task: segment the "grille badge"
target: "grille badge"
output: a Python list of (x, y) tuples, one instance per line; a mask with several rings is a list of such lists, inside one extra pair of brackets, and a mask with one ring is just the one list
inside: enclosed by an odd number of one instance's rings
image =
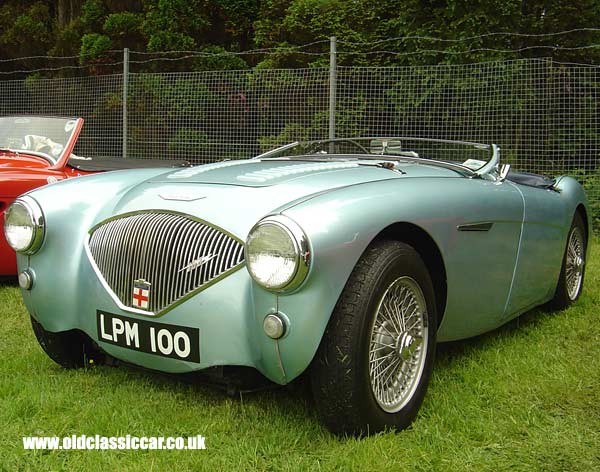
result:
[(182, 268), (178, 271), (179, 273), (184, 271), (188, 273), (200, 267), (216, 257), (218, 256), (215, 254), (208, 254), (210, 255), (206, 255), (194, 260), (187, 265)]
[(148, 308), (150, 294), (151, 284), (143, 279), (134, 280), (133, 286), (132, 301), (132, 305), (135, 307), (144, 309)]

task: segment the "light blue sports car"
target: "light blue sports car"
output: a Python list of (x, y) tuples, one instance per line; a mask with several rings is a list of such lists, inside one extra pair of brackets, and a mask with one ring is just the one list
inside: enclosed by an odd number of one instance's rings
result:
[(590, 226), (586, 197), (580, 184), (571, 177), (546, 178), (538, 175), (512, 172), (499, 162), (499, 149), (496, 145), (399, 137), (343, 139), (290, 144), (248, 160), (228, 161), (177, 170), (163, 168), (128, 170), (74, 179), (35, 190), (17, 199), (5, 212), (5, 235), (18, 254), (19, 281), (37, 340), (50, 357), (65, 368), (83, 367), (92, 361), (117, 360), (169, 373), (200, 371), (234, 389), (252, 372), (279, 384), (287, 384), (306, 371), (323, 421), (335, 433), (364, 434), (407, 427), (419, 412), (432, 370), (436, 342), (462, 339), (489, 331), (537, 305), (549, 303), (560, 309), (577, 300), (582, 290)]

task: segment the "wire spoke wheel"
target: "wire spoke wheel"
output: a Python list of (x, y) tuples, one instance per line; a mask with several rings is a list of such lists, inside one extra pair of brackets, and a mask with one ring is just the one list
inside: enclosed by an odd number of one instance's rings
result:
[(418, 386), (424, 368), (428, 341), (427, 307), (423, 293), (418, 283), (410, 277), (404, 276), (396, 279), (384, 293), (377, 310), (371, 330), (369, 354), (369, 372), (372, 393), (379, 406), (388, 413), (394, 413), (400, 410), (409, 402)]
[(372, 243), (357, 263), (337, 303), (311, 367), (311, 387), (320, 416), (330, 430), (337, 434), (367, 435), (389, 429), (401, 430), (409, 426), (416, 417), (424, 399), (431, 376), (435, 354), (437, 323), (437, 309), (434, 289), (428, 269), (415, 249), (406, 243), (392, 240), (379, 240)]
[(576, 299), (579, 293), (582, 284), (585, 258), (583, 239), (580, 229), (578, 227), (574, 227), (570, 234), (567, 249), (565, 272), (566, 280), (566, 285), (568, 297), (572, 300)]

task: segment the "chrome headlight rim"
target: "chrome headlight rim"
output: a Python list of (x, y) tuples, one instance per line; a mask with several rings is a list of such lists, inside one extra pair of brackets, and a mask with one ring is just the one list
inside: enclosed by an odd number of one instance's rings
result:
[[(11, 247), (14, 250), (18, 253), (29, 255), (35, 254), (41, 247), (45, 236), (45, 218), (42, 209), (35, 199), (27, 195), (24, 195), (14, 200), (5, 211), (4, 218), (4, 228), (6, 241)], [(32, 230), (32, 236), (29, 244), (22, 248), (15, 248), (6, 235), (6, 229), (10, 222), (8, 221), (9, 211), (15, 205), (20, 205), (25, 208), (30, 218)]]
[(290, 292), (298, 288), (305, 280), (309, 272), (312, 260), (312, 255), (308, 238), (300, 226), (293, 220), (286, 216), (280, 214), (268, 216), (264, 218), (254, 225), (250, 231), (246, 240), (246, 253), (251, 235), (260, 227), (268, 224), (276, 226), (283, 230), (288, 236), (292, 242), (295, 248), (295, 263), (296, 267), (294, 273), (288, 280), (281, 284), (277, 285), (267, 286), (262, 282), (256, 278), (251, 269), (248, 254), (246, 254), (246, 263), (248, 271), (252, 279), (260, 286), (266, 290), (279, 293), (284, 292)]

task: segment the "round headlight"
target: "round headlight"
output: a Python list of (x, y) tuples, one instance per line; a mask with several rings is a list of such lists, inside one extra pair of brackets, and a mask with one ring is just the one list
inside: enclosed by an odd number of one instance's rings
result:
[(276, 291), (291, 290), (301, 284), (308, 272), (310, 261), (309, 247), (307, 238), (301, 228), (292, 220), (281, 215), (268, 217), (261, 221), (251, 230), (246, 243), (246, 260), (249, 273), (258, 284), (267, 289)]
[(33, 198), (26, 196), (17, 199), (9, 206), (4, 215), (4, 226), (5, 236), (8, 243), (14, 250), (21, 253), (32, 254), (36, 252), (41, 246), (43, 241), (45, 228), (44, 218), (41, 208)]

